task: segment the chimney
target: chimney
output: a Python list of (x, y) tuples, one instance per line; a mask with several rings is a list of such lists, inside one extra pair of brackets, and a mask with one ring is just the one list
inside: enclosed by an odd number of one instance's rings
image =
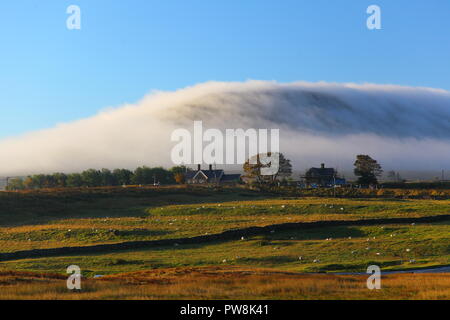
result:
[(201, 164), (198, 164), (198, 171), (201, 171)]
[(323, 162), (321, 165), (321, 169), (325, 169), (325, 164)]
[(212, 171), (212, 164), (209, 164), (209, 170)]

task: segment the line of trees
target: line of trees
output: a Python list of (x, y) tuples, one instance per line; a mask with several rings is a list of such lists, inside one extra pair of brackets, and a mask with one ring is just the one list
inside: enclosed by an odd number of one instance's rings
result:
[[(152, 168), (144, 166), (138, 168), (133, 171), (126, 169), (116, 169), (112, 171), (108, 169), (89, 169), (79, 173), (66, 174), (62, 173), (32, 175), (23, 179), (21, 178), (11, 179), (8, 184), (7, 190), (25, 190), (47, 188), (84, 187), (118, 186), (123, 185), (139, 185), (160, 184), (165, 185), (178, 183), (179, 184), (185, 183), (185, 172), (191, 170), (184, 166), (177, 166), (170, 169), (166, 169), (162, 167), (156, 167)], [(286, 182), (292, 174), (292, 166), (289, 160), (282, 153), (279, 154), (278, 165), (279, 169), (276, 174), (267, 176), (261, 175), (261, 169), (265, 167), (269, 167), (273, 164), (263, 164), (259, 159), (266, 154), (258, 154), (252, 163), (249, 158), (243, 166), (244, 172), (244, 177), (254, 181), (260, 184), (274, 184), (282, 181)], [(355, 166), (354, 173), (358, 178), (357, 183), (363, 185), (376, 185), (383, 171), (381, 167), (376, 160), (372, 159), (369, 155), (358, 155), (354, 165)]]
[(46, 188), (86, 187), (116, 186), (127, 185), (131, 185), (168, 184), (173, 184), (181, 182), (176, 178), (188, 170), (185, 166), (179, 166), (168, 169), (161, 167), (152, 168), (144, 166), (138, 168), (133, 171), (126, 169), (117, 169), (113, 170), (105, 169), (98, 170), (94, 169), (89, 169), (79, 173), (66, 174), (62, 173), (32, 175), (25, 178), (21, 178), (11, 179), (8, 184), (7, 190), (26, 190)]

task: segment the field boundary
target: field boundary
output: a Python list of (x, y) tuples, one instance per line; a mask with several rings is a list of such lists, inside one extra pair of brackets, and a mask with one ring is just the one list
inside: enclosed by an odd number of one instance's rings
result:
[(171, 239), (140, 241), (129, 241), (117, 243), (83, 246), (61, 247), (57, 248), (37, 249), (3, 253), (0, 254), (0, 262), (5, 261), (39, 258), (74, 255), (102, 253), (107, 253), (137, 249), (142, 249), (156, 247), (201, 244), (210, 242), (238, 240), (242, 237), (246, 237), (270, 233), (278, 231), (297, 230), (326, 227), (349, 226), (368, 226), (377, 225), (400, 224), (425, 223), (442, 222), (450, 220), (450, 215), (438, 215), (434, 216), (411, 218), (389, 218), (377, 219), (343, 220), (287, 223), (258, 227), (260, 226), (229, 230), (216, 234), (198, 236), (194, 237)]

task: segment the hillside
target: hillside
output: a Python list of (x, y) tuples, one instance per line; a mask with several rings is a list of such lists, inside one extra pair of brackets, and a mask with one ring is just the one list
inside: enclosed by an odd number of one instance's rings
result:
[[(152, 270), (168, 270), (172, 268), (192, 268), (200, 273), (209, 268), (236, 268), (246, 270), (271, 270), (275, 272), (303, 273), (332, 272), (365, 272), (368, 265), (378, 265), (385, 271), (412, 270), (450, 265), (450, 200), (442, 200), (407, 198), (416, 193), (409, 190), (405, 199), (372, 194), (365, 198), (290, 196), (252, 191), (240, 188), (180, 187), (105, 188), (52, 190), (25, 192), (0, 193), (0, 272), (41, 272), (64, 275), (68, 265), (79, 265), (84, 276), (90, 278), (96, 275), (111, 275)], [(412, 298), (422, 297), (424, 293), (416, 293)]]

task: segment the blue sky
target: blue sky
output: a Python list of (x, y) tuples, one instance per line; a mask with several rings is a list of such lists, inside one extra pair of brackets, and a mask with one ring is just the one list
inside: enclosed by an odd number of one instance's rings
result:
[[(153, 89), (172, 90), (211, 80), (224, 81), (244, 81), (248, 79), (271, 80), (282, 82), (298, 81), (367, 82), (436, 87), (450, 90), (450, 2), (446, 0), (387, 0), (344, 0), (340, 1), (318, 0), (313, 1), (291, 0), (158, 0), (108, 0), (45, 0), (6, 0), (0, 2), (0, 110), (1, 114), (0, 139), (90, 116), (107, 107), (135, 102)], [(371, 31), (366, 28), (366, 8), (373, 3), (382, 8), (382, 30)], [(82, 13), (82, 30), (71, 30), (66, 29), (66, 8), (72, 4), (79, 5)]]

